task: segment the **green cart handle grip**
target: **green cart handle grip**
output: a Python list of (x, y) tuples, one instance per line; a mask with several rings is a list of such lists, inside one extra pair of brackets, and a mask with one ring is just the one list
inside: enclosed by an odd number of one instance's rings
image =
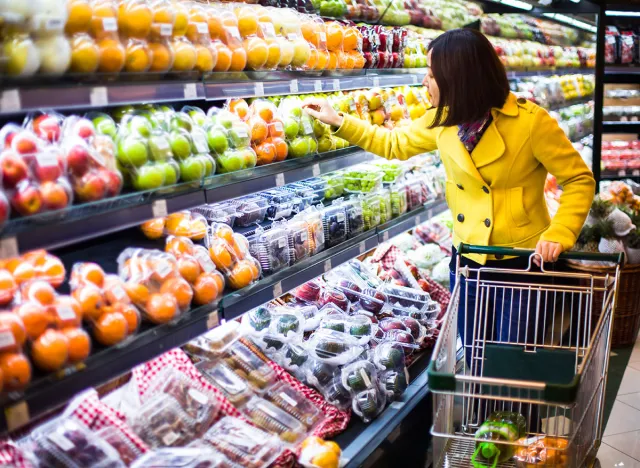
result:
[[(529, 257), (536, 251), (525, 249), (519, 249), (507, 247), (484, 246), (472, 245), (461, 243), (458, 247), (457, 251), (461, 254), (472, 254), (497, 255), (523, 257)], [(584, 260), (599, 261), (616, 263), (622, 267), (624, 264), (624, 253), (615, 254), (593, 253), (568, 251), (561, 254), (559, 258), (561, 259)]]

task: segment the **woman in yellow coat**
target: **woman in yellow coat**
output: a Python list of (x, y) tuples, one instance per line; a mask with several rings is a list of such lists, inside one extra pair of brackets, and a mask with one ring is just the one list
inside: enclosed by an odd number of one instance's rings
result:
[[(410, 125), (390, 130), (369, 124), (351, 116), (338, 114), (326, 100), (312, 99), (305, 103), (306, 111), (312, 116), (336, 128), (335, 135), (385, 158), (405, 160), (413, 156), (438, 149), (446, 172), (446, 198), (454, 219), (453, 246), (462, 242), (470, 244), (535, 249), (546, 263), (556, 261), (560, 253), (571, 248), (575, 242), (590, 208), (595, 189), (595, 183), (591, 172), (557, 123), (544, 109), (511, 93), (504, 68), (489, 41), (477, 31), (461, 29), (446, 32), (429, 44), (429, 69), (423, 83), (428, 89), (434, 107)], [(513, 300), (510, 296), (493, 298), (503, 304), (502, 317), (496, 317), (498, 333), (508, 342), (508, 335), (525, 326), (508, 303), (520, 301), (520, 308), (524, 307), (525, 297)], [(499, 268), (527, 267), (527, 261), (522, 259), (502, 259), (484, 255), (465, 255), (460, 264), (495, 266)], [(544, 196), (544, 184), (548, 173), (553, 174), (563, 189), (559, 208), (554, 218), (550, 219)], [(470, 302), (476, 294), (469, 290), (466, 295)], [(459, 324), (460, 334), (465, 335), (464, 327)]]

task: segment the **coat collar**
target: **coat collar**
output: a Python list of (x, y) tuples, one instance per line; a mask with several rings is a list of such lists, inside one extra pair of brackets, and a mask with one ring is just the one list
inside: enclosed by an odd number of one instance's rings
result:
[(492, 116), (496, 119), (498, 112), (508, 116), (513, 117), (518, 116), (518, 107), (516, 99), (517, 99), (515, 95), (511, 92), (510, 92), (505, 103), (502, 108), (492, 108)]

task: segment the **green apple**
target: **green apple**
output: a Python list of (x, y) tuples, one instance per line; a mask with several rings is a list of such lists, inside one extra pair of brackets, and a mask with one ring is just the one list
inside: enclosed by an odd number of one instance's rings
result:
[(228, 143), (227, 139), (226, 134), (219, 126), (213, 126), (208, 129), (207, 134), (207, 140), (210, 150), (218, 154), (224, 153), (228, 148)]
[(326, 135), (319, 137), (318, 144), (318, 150), (321, 154), (322, 153), (334, 150), (336, 149), (336, 143), (334, 139), (330, 136)]
[(286, 118), (283, 123), (284, 128), (285, 136), (287, 140), (291, 140), (296, 137), (299, 131), (300, 126), (296, 120), (292, 118)]
[(184, 131), (180, 130), (173, 130), (169, 136), (169, 140), (170, 146), (174, 156), (179, 159), (185, 159), (191, 155), (191, 139), (189, 135)]
[(165, 179), (165, 170), (162, 164), (154, 164), (150, 165), (146, 165), (139, 168), (133, 178), (133, 185), (135, 189), (139, 191), (144, 190), (149, 190), (161, 187), (164, 183)]
[(303, 116), (301, 107), (292, 107), (290, 110), (291, 115), (299, 118)]
[(190, 133), (193, 127), (193, 123), (190, 117), (186, 113), (182, 112), (175, 112), (170, 118), (169, 124), (171, 129), (183, 129)]
[(136, 133), (143, 137), (148, 138), (151, 134), (153, 128), (150, 121), (145, 117), (141, 115), (133, 115), (129, 118), (125, 117), (127, 127), (129, 128), (131, 132)]
[(199, 180), (203, 178), (206, 170), (205, 163), (203, 160), (195, 156), (193, 156), (182, 160), (179, 162), (181, 179), (184, 181), (190, 181)]
[(158, 163), (156, 166), (161, 168), (164, 174), (164, 180), (163, 185), (168, 186), (173, 185), (177, 183), (179, 178), (179, 169), (178, 164), (172, 161), (173, 162), (166, 162)]
[(205, 113), (202, 109), (191, 106), (188, 106), (188, 110), (187, 113), (188, 115), (196, 125), (201, 126), (206, 123), (207, 117)]
[(250, 146), (249, 126), (243, 123), (235, 123), (228, 133), (230, 141), (235, 148), (244, 148)]
[(148, 160), (148, 150), (146, 142), (141, 138), (134, 136), (129, 136), (119, 140), (117, 147), (117, 158), (123, 165), (139, 167), (145, 164)]
[(193, 154), (209, 154), (209, 147), (207, 139), (207, 134), (202, 128), (194, 126), (191, 133), (191, 149)]
[(307, 136), (308, 142), (309, 148), (309, 153), (316, 153), (318, 148), (318, 145), (316, 139), (311, 136)]
[(306, 156), (310, 151), (310, 142), (311, 138), (305, 137), (298, 137), (288, 143), (289, 148), (288, 155), (295, 158)]
[(251, 148), (247, 148), (243, 150), (244, 166), (245, 169), (255, 167), (257, 163), (257, 157), (255, 151)]
[(229, 150), (224, 153), (218, 156), (217, 160), (218, 164), (218, 172), (221, 173), (233, 172), (242, 169), (244, 166), (244, 155), (242, 150)]
[(325, 124), (319, 121), (320, 120), (315, 120), (314, 119), (313, 124), (314, 135), (318, 138), (322, 137), (324, 135), (329, 133), (329, 127)]
[(221, 125), (225, 128), (230, 130), (233, 126), (234, 120), (232, 116), (230, 115), (222, 114), (222, 113), (218, 116), (217, 121), (217, 123)]
[(98, 116), (93, 119), (93, 123), (96, 129), (99, 134), (106, 135), (114, 139), (117, 133), (117, 128), (115, 123), (113, 119), (107, 115), (103, 114)]
[(166, 133), (159, 131), (155, 131), (149, 138), (148, 143), (149, 151), (151, 159), (155, 161), (163, 161), (168, 159), (172, 157), (172, 153), (168, 136)]
[(211, 155), (207, 154), (204, 154), (197, 157), (202, 158), (205, 164), (205, 177), (208, 177), (216, 173), (216, 163), (214, 159)]
[(114, 119), (118, 122), (122, 121), (125, 116), (132, 113), (135, 110), (133, 106), (129, 105), (127, 106), (123, 106), (116, 109), (112, 112), (112, 115)]

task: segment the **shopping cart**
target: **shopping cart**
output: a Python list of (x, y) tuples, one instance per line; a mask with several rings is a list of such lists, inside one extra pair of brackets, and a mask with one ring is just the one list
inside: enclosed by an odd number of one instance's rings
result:
[[(556, 466), (581, 468), (593, 465), (602, 434), (602, 421), (612, 320), (619, 272), (624, 256), (568, 252), (561, 257), (569, 259), (600, 261), (616, 263), (615, 275), (600, 276), (546, 270), (543, 264), (540, 272), (532, 268), (533, 251), (473, 246), (461, 244), (457, 252), (512, 256), (529, 256), (529, 264), (527, 270), (508, 270), (483, 267), (475, 269), (457, 265), (455, 287), (429, 367), (429, 387), (433, 394), (434, 414), (432, 430), (434, 467), (515, 467), (517, 461), (510, 454), (521, 454), (525, 447), (549, 445), (547, 464), (518, 466)], [(526, 433), (511, 441), (514, 436), (503, 438), (495, 446), (502, 454), (483, 458), (476, 434), (489, 416), (499, 411), (522, 414), (526, 422)], [(499, 332), (495, 324), (508, 312), (509, 318), (525, 324)], [(468, 332), (461, 347), (457, 346), (459, 313)], [(602, 299), (602, 314), (592, 315), (594, 300)], [(469, 298), (475, 289), (475, 307), (471, 310)], [(498, 296), (506, 294), (507, 300), (494, 301)]]

